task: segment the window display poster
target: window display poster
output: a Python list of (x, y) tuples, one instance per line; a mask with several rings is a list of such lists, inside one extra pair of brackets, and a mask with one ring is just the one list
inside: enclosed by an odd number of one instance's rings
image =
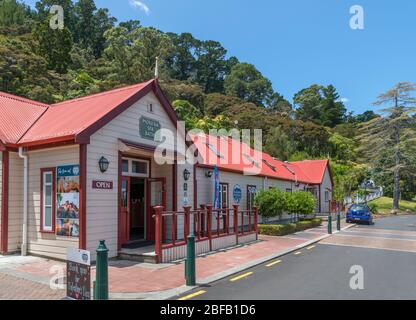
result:
[(69, 165), (65, 166), (57, 167), (57, 194), (56, 199), (57, 203), (56, 208), (57, 208), (56, 217), (56, 231), (58, 236), (75, 237), (79, 237), (79, 165)]

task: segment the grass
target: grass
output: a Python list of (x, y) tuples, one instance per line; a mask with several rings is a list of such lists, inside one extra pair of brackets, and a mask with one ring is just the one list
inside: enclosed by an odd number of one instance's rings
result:
[[(393, 199), (391, 198), (385, 197), (380, 198), (370, 202), (370, 203), (374, 203), (377, 207), (380, 214), (390, 214), (393, 204)], [(401, 212), (406, 212), (406, 210), (410, 210), (411, 212), (416, 213), (416, 201), (408, 201), (402, 200), (401, 199), (399, 208)]]

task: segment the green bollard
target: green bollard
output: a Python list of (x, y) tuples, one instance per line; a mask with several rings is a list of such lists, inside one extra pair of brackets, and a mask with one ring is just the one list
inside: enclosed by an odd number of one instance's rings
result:
[(96, 262), (96, 279), (94, 287), (94, 296), (95, 300), (109, 300), (108, 283), (108, 249), (105, 244), (105, 240), (100, 240), (99, 246), (96, 251), (97, 255)]
[(189, 286), (195, 286), (196, 284), (196, 274), (195, 253), (195, 236), (191, 234), (188, 238), (187, 245), (187, 257), (185, 263), (185, 267), (186, 285)]
[(341, 216), (339, 212), (337, 215), (337, 230), (340, 231), (341, 231)]
[(328, 217), (328, 234), (332, 234), (332, 217), (330, 214)]

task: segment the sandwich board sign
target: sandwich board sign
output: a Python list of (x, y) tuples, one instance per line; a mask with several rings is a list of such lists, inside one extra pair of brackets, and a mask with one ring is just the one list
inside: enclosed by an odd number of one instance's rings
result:
[(76, 248), (67, 248), (67, 298), (73, 300), (91, 300), (91, 263), (90, 252), (85, 250), (81, 250)]

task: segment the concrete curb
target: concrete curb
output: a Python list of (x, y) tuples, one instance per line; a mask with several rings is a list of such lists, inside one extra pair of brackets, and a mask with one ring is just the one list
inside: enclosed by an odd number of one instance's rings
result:
[[(132, 300), (136, 299), (151, 300), (166, 300), (191, 291), (198, 287), (207, 285), (243, 271), (262, 264), (266, 262), (291, 253), (312, 245), (330, 237), (340, 232), (336, 230), (331, 234), (326, 234), (315, 239), (306, 242), (289, 249), (261, 258), (233, 268), (198, 281), (197, 286), (191, 287), (187, 286), (183, 286), (164, 291), (140, 293), (110, 293), (110, 299), (121, 300)], [(355, 224), (351, 224), (341, 229), (341, 231), (346, 230), (355, 226)]]

